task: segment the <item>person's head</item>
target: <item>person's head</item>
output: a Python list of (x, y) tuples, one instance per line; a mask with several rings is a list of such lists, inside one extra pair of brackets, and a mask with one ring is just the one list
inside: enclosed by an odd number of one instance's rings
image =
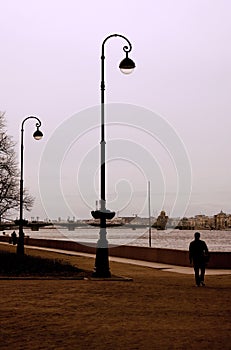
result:
[(199, 232), (195, 232), (194, 236), (195, 238), (195, 240), (199, 240), (200, 238), (200, 233)]

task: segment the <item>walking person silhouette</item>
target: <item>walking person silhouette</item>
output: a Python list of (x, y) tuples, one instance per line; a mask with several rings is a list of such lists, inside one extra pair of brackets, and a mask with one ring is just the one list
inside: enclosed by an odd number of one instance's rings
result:
[(193, 264), (195, 275), (196, 286), (198, 287), (201, 286), (205, 286), (204, 279), (206, 264), (208, 261), (209, 257), (209, 253), (208, 248), (205, 242), (201, 240), (200, 239), (200, 234), (201, 233), (197, 232), (194, 235), (194, 240), (190, 243), (189, 248), (189, 256), (190, 264), (194, 263)]

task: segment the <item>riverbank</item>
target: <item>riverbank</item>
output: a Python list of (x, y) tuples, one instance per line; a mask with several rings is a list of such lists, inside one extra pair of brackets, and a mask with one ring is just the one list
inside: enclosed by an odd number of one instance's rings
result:
[[(190, 266), (189, 259), (188, 251), (173, 249), (155, 248), (132, 246), (123, 245), (121, 246), (110, 246), (109, 253), (110, 256), (114, 256), (124, 258), (143, 260), (145, 261), (162, 263), (180, 266)], [(43, 247), (66, 250), (71, 251), (76, 251), (86, 253), (95, 254), (95, 244), (86, 242), (78, 243), (70, 240), (66, 241), (65, 240), (45, 239), (37, 239), (25, 237), (25, 245)], [(207, 267), (209, 268), (222, 269), (231, 269), (231, 252), (210, 252), (210, 260)], [(0, 241), (4, 242), (8, 241), (8, 237), (0, 236)]]
[[(230, 329), (230, 317), (231, 307), (230, 300), (231, 276), (206, 276), (206, 288), (195, 288), (193, 276), (173, 273), (162, 270), (126, 264), (111, 262), (111, 269), (115, 275), (131, 277), (133, 282), (74, 280), (0, 280), (2, 294), (0, 312), (1, 331), (0, 336), (1, 349), (22, 349), (26, 350), (51, 349), (88, 349), (100, 350), (117, 349), (124, 350), (181, 349), (230, 349), (231, 340)], [(91, 270), (94, 263), (94, 258), (67, 255), (27, 248), (26, 254), (53, 259), (60, 259), (84, 270)], [(7, 245), (7, 249), (15, 250), (15, 246)]]

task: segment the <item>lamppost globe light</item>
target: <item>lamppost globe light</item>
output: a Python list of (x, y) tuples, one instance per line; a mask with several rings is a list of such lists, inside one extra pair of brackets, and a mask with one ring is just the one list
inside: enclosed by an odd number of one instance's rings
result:
[(131, 74), (133, 71), (135, 67), (135, 64), (133, 60), (128, 57), (125, 58), (120, 62), (119, 67), (122, 73), (125, 74)]
[(43, 137), (43, 133), (39, 130), (39, 127), (36, 128), (38, 129), (34, 132), (33, 136), (35, 140), (39, 140)]

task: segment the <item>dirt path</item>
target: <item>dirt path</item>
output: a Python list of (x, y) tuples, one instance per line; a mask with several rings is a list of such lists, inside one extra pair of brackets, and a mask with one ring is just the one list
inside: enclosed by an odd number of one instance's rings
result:
[[(25, 350), (44, 349), (66, 350), (71, 349), (129, 350), (170, 349), (231, 349), (230, 325), (231, 305), (230, 301), (231, 281), (231, 276), (206, 276), (207, 287), (203, 288), (195, 288), (193, 279), (191, 275), (177, 274), (149, 268), (112, 262), (110, 266), (113, 274), (132, 277), (134, 282), (67, 280), (0, 280), (1, 293), (0, 318), (0, 349), (21, 349)], [(36, 250), (27, 250), (31, 254), (54, 258), (64, 259), (83, 269), (91, 270), (95, 260), (85, 257), (67, 256)]]

